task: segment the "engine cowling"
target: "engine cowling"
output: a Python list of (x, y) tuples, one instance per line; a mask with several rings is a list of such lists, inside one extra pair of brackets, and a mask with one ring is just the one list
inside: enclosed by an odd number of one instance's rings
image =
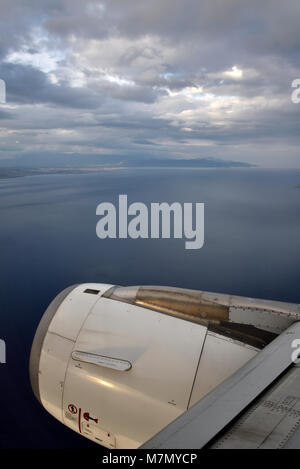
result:
[[(264, 314), (270, 314), (268, 303), (224, 295), (167, 287), (121, 287), (105, 284), (88, 283), (69, 287), (59, 294), (50, 305), (41, 320), (33, 342), (30, 360), (30, 377), (33, 390), (37, 398), (49, 413), (76, 432), (108, 448), (137, 448), (195, 403), (249, 360), (285, 326), (289, 319), (275, 326), (270, 322), (262, 329), (257, 326)], [(243, 313), (247, 308), (262, 312), (259, 319), (246, 320)], [(281, 311), (284, 303), (276, 303)]]

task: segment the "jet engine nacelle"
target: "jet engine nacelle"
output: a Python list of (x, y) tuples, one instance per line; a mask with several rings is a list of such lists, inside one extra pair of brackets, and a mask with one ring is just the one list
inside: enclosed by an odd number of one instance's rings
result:
[[(282, 317), (279, 325), (269, 317), (276, 311), (275, 302), (269, 308), (268, 303), (224, 295), (167, 287), (120, 287), (104, 284), (83, 284), (68, 288), (58, 295), (49, 306), (41, 320), (33, 342), (30, 360), (30, 377), (33, 390), (37, 398), (48, 412), (71, 429), (108, 448), (137, 448), (190, 407), (249, 360), (293, 319)], [(245, 315), (246, 308), (255, 310), (255, 315)], [(264, 328), (260, 328), (254, 323), (263, 324), (266, 317)], [(283, 303), (277, 303), (277, 309), (282, 310)]]

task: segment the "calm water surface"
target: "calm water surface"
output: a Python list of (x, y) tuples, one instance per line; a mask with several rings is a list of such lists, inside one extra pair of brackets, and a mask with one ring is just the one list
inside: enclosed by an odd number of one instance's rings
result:
[[(0, 315), (0, 337), (7, 343), (7, 364), (0, 366), (1, 394), (1, 416), (0, 447), (45, 448), (91, 448), (95, 445), (64, 427), (43, 410), (32, 395), (28, 375), (28, 362), (31, 343), (39, 320), (48, 304), (59, 291), (71, 284), (91, 281), (124, 285), (145, 284), (169, 285), (300, 303), (300, 187), (300, 171), (249, 169), (220, 170), (145, 169), (115, 172), (72, 175), (46, 175), (0, 180)], [(101, 240), (96, 237), (96, 207), (100, 202), (109, 201), (117, 204), (118, 194), (128, 194), (128, 202), (205, 202), (205, 246), (199, 250), (184, 250), (184, 240)]]

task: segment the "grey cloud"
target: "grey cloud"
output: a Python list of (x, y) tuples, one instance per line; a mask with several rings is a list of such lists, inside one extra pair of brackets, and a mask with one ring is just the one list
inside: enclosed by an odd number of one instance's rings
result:
[[(298, 0), (253, 0), (249, 3), (241, 0), (185, 0), (155, 0), (137, 2), (133, 0), (96, 1), (68, 0), (2, 0), (0, 24), (0, 77), (7, 81), (8, 104), (17, 104), (16, 109), (0, 108), (1, 128), (17, 131), (17, 136), (6, 136), (0, 149), (1, 158), (4, 152), (39, 155), (42, 140), (45, 146), (56, 146), (62, 155), (76, 147), (88, 146), (93, 151), (109, 149), (117, 154), (148, 155), (180, 157), (215, 156), (230, 157), (230, 151), (237, 157), (240, 148), (251, 161), (250, 145), (255, 155), (271, 154), (275, 147), (289, 148), (294, 160), (299, 144), (299, 106), (291, 104), (291, 80), (300, 77), (300, 33), (299, 22), (300, 4)], [(57, 66), (58, 83), (52, 82), (49, 74), (34, 66), (7, 62), (7, 52), (26, 52), (34, 57), (42, 50), (50, 53), (57, 50), (64, 53)], [(231, 115), (226, 104), (210, 108), (192, 98), (168, 97), (168, 90), (174, 94), (192, 86), (201, 87), (217, 99), (226, 96), (241, 99)], [(96, 60), (89, 66), (83, 59), (90, 39), (95, 39)], [(71, 86), (69, 72), (82, 73), (86, 80), (86, 86), (78, 87)], [(222, 73), (235, 65), (244, 70), (244, 76), (237, 80)], [(114, 82), (104, 79), (106, 74), (131, 80), (132, 84)], [(115, 38), (121, 39), (116, 48), (114, 59), (110, 58), (109, 48)], [(104, 38), (108, 53), (101, 52), (101, 42)], [(61, 132), (59, 130), (74, 130), (74, 135)], [(212, 146), (200, 146), (206, 139)], [(96, 76), (102, 68), (104, 76)], [(14, 144), (13, 140), (20, 140), (20, 145)]]
[(103, 90), (107, 89), (112, 97), (117, 99), (147, 103), (152, 103), (156, 101), (159, 97), (167, 94), (167, 92), (163, 90), (155, 90), (151, 88), (143, 86), (112, 86), (108, 87), (106, 86)]
[[(63, 9), (53, 14), (45, 23), (45, 27), (51, 32), (65, 37), (73, 33), (83, 37), (96, 38), (102, 38), (113, 34), (136, 39), (146, 34), (160, 37), (167, 41), (180, 45), (185, 43), (187, 47), (187, 56), (189, 56), (189, 44), (194, 49), (198, 44), (198, 56), (197, 67), (202, 59), (208, 59), (209, 51), (215, 57), (211, 61), (218, 70), (217, 60), (222, 67), (227, 58), (229, 63), (234, 57), (240, 61), (247, 60), (247, 56), (255, 55), (263, 56), (269, 54), (276, 55), (281, 54), (288, 55), (291, 60), (299, 62), (297, 55), (300, 38), (300, 31), (298, 25), (300, 6), (298, 0), (267, 0), (263, 2), (259, 0), (252, 0), (251, 4), (238, 0), (213, 0), (201, 2), (197, 0), (166, 0), (162, 2), (158, 0), (136, 2), (131, 0), (121, 0), (97, 2), (90, 2), (91, 7), (101, 3), (105, 7), (99, 16), (93, 14), (93, 9), (88, 9), (85, 2), (70, 0), (61, 1)], [(190, 66), (194, 63), (195, 56), (191, 57)]]
[(31, 66), (25, 65), (2, 62), (0, 65), (0, 76), (5, 80), (7, 87), (7, 99), (13, 102), (22, 103), (52, 103), (57, 105), (78, 108), (95, 108), (102, 104), (98, 96), (89, 90), (85, 89), (71, 88), (67, 83), (59, 84), (52, 84), (45, 73)]
[(13, 119), (13, 113), (6, 111), (0, 109), (0, 119)]

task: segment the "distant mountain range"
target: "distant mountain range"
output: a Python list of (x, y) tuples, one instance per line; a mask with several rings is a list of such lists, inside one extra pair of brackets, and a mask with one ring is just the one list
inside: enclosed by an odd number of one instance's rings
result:
[(231, 161), (226, 161), (213, 158), (191, 159), (169, 159), (149, 158), (125, 157), (121, 159), (114, 156), (103, 158), (93, 156), (88, 158), (79, 155), (68, 158), (41, 158), (41, 160), (29, 158), (18, 158), (10, 160), (0, 160), (0, 179), (13, 178), (33, 175), (50, 174), (69, 174), (73, 173), (76, 174), (86, 172), (95, 172), (119, 170), (130, 168), (241, 168), (254, 166), (246, 163)]
[(182, 168), (180, 167), (193, 168), (197, 167), (200, 168), (210, 168), (245, 167), (249, 167), (254, 166), (247, 163), (238, 162), (232, 161), (228, 161), (212, 158), (190, 159), (156, 159), (144, 158), (139, 160), (133, 159), (128, 160), (125, 164), (126, 166), (135, 167), (171, 167)]

